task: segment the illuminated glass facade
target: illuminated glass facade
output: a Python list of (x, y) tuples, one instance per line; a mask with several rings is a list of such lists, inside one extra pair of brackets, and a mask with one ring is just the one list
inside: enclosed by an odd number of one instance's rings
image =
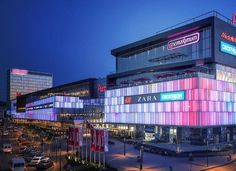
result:
[[(204, 126), (212, 126), (231, 125), (236, 124), (236, 84), (205, 78), (189, 78), (185, 79), (165, 82), (130, 87), (119, 89), (109, 90), (106, 92), (105, 107), (105, 120), (109, 123), (119, 123), (142, 124), (162, 125), (183, 126), (193, 126), (197, 127)], [(130, 104), (125, 101), (126, 97), (133, 97), (138, 95), (137, 99), (141, 101), (139, 103)], [(169, 96), (163, 101), (161, 98), (150, 96), (154, 93), (164, 93)], [(176, 92), (185, 92), (185, 99), (172, 96), (173, 92), (176, 94)], [(148, 102), (148, 100), (153, 100), (154, 98), (157, 102)], [(181, 93), (176, 95), (182, 95)]]
[(37, 91), (49, 88), (51, 88), (53, 84), (53, 78), (52, 74), (39, 72), (35, 72), (26, 70), (16, 69), (10, 69), (8, 72), (7, 76), (8, 82), (7, 88), (8, 90), (8, 96), (7, 94), (8, 100), (12, 100), (17, 98), (15, 97), (22, 95)]
[(17, 97), (17, 106), (15, 101), (14, 106), (11, 111), (12, 111), (13, 118), (35, 120), (41, 120), (59, 122), (71, 123), (75, 120), (80, 120), (85, 118), (90, 119), (102, 119), (104, 116), (104, 93), (106, 89), (106, 79), (100, 79), (91, 78), (79, 81), (39, 91)]
[(121, 72), (138, 69), (146, 67), (149, 67), (163, 65), (173, 63), (177, 63), (185, 61), (194, 60), (205, 58), (210, 58), (212, 54), (210, 53), (212, 52), (211, 45), (212, 38), (211, 29), (210, 27), (205, 27), (207, 28), (200, 29), (196, 32), (192, 32), (195, 33), (200, 33), (200, 40), (196, 43), (181, 48), (177, 48), (172, 50), (168, 50), (167, 46), (168, 42), (168, 40), (155, 45), (142, 52), (137, 52), (133, 54), (117, 57), (117, 72)]
[[(190, 22), (185, 25), (181, 22), (181, 27), (177, 27), (177, 25), (155, 35), (144, 39), (112, 50), (111, 53), (116, 59), (116, 73), (108, 75), (108, 89), (105, 94), (105, 122), (113, 125), (113, 127), (123, 125), (129, 132), (135, 129), (135, 133), (144, 134), (146, 128), (152, 127), (153, 129), (151, 137), (156, 136), (162, 141), (173, 142), (174, 138), (180, 141), (189, 141), (194, 144), (202, 144), (206, 143), (206, 139), (211, 139), (216, 143), (236, 140), (235, 134), (236, 130), (236, 55), (235, 47), (236, 29), (228, 19), (217, 18), (222, 15), (213, 13), (211, 16), (195, 18)], [(150, 137), (149, 133), (142, 137)]]
[(83, 108), (83, 102), (79, 97), (59, 96), (53, 96), (51, 97), (50, 97), (33, 102), (26, 104), (26, 112), (24, 113), (17, 113), (13, 116), (16, 118), (27, 119), (41, 120), (52, 121), (61, 121), (63, 117), (68, 116), (75, 115), (81, 112), (78, 111)]

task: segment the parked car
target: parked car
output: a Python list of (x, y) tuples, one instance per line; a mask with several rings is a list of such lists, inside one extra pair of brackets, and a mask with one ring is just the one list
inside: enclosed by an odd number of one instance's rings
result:
[(28, 141), (22, 141), (20, 144), (24, 146), (29, 146), (31, 143)]
[(3, 134), (5, 136), (9, 135), (9, 132), (8, 131), (4, 131)]
[(40, 162), (41, 160), (47, 158), (43, 155), (37, 155), (39, 156), (34, 156), (31, 161), (30, 160), (29, 166), (37, 166)]
[(23, 171), (27, 168), (25, 168), (26, 164), (25, 166), (25, 162), (24, 158), (20, 157), (14, 157), (13, 159), (12, 157), (11, 166), (11, 170), (14, 171)]
[(3, 144), (3, 152), (6, 153), (12, 153), (12, 148), (11, 144)]
[(108, 143), (108, 144), (113, 145), (116, 143), (114, 142), (109, 140)]
[(52, 160), (48, 157), (46, 157), (46, 158), (41, 160), (39, 164), (36, 166), (38, 170), (39, 169), (47, 169), (52, 167), (53, 165), (53, 164)]

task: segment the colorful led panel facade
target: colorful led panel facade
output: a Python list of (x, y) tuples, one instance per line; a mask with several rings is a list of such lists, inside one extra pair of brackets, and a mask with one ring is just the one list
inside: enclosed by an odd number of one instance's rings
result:
[(79, 97), (61, 96), (54, 96), (50, 97), (33, 102), (26, 104), (26, 112), (24, 117), (23, 115), (23, 119), (34, 119), (41, 120), (58, 121), (58, 115), (62, 114), (60, 113), (67, 110), (68, 108), (71, 111), (75, 112), (75, 113), (69, 113), (72, 114), (76, 114), (76, 111), (76, 109), (80, 109), (83, 108), (83, 100), (79, 99)]
[[(195, 77), (197, 78), (190, 78), (150, 84), (116, 89), (106, 91), (105, 98), (105, 122), (110, 123), (120, 123), (143, 124), (168, 125), (179, 126), (191, 126), (196, 127), (200, 126), (229, 125), (236, 124), (236, 84), (212, 79)], [(135, 104), (127, 104), (125, 97), (130, 96), (142, 96), (145, 94), (162, 93), (167, 94), (165, 93), (171, 94), (171, 92), (184, 92), (185, 100), (176, 98), (175, 100), (165, 101), (158, 101), (151, 103), (146, 102)]]

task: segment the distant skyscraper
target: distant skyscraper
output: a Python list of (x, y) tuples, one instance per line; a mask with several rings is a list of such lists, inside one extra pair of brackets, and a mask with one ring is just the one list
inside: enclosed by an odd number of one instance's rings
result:
[(25, 70), (17, 69), (11, 69), (7, 71), (7, 98), (8, 102), (10, 100), (16, 99), (17, 96), (26, 94), (45, 89), (50, 88), (53, 86), (53, 75), (50, 73), (38, 72)]

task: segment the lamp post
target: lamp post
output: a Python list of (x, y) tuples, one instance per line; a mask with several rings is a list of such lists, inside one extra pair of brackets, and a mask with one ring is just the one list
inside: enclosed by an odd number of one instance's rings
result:
[(143, 169), (143, 146), (141, 146), (140, 151), (140, 171), (144, 170)]
[(60, 141), (60, 171), (61, 171), (61, 146), (62, 148), (61, 142), (61, 138)]
[(57, 137), (56, 140), (56, 147), (55, 145), (56, 149), (56, 163), (57, 161)]
[(207, 147), (207, 168), (208, 166), (208, 138), (206, 139)]
[(126, 147), (125, 136), (123, 140), (124, 144), (124, 156), (126, 156)]

